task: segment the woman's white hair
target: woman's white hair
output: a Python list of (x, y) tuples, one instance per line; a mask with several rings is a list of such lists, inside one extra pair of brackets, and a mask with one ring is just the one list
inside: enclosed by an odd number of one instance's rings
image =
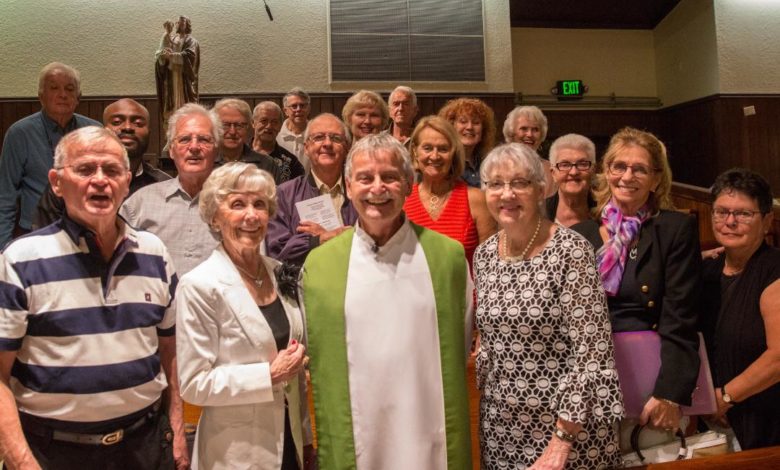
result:
[[(536, 152), (527, 145), (516, 143), (509, 143), (500, 145), (492, 150), (483, 161), (480, 167), (480, 175), (483, 189), (487, 186), (491, 175), (496, 168), (508, 165), (524, 172), (529, 181), (540, 189), (541, 194), (545, 194), (546, 186), (546, 180), (544, 168), (541, 159)], [(541, 198), (539, 210), (544, 214), (544, 199)]]
[(267, 205), (270, 218), (276, 214), (276, 186), (272, 176), (267, 172), (258, 168), (253, 164), (238, 162), (231, 162), (213, 170), (205, 182), (199, 195), (199, 212), (202, 220), (213, 229), (213, 222), (220, 205), (228, 195), (236, 193), (260, 193)]
[(515, 128), (518, 118), (522, 116), (536, 123), (540, 128), (541, 134), (540, 139), (540, 143), (545, 141), (548, 131), (548, 121), (541, 109), (535, 106), (519, 106), (515, 108), (508, 114), (503, 126), (503, 132), (506, 142), (509, 143), (514, 141)]
[(568, 149), (584, 152), (589, 160), (594, 164), (596, 163), (596, 151), (594, 143), (588, 138), (579, 134), (572, 133), (560, 137), (553, 142), (549, 151), (549, 159), (552, 166), (554, 166), (557, 162), (558, 154), (561, 150)]

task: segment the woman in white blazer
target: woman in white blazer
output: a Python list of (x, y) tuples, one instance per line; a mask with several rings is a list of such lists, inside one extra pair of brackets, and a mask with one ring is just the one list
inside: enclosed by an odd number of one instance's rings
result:
[(182, 278), (176, 294), (178, 369), (182, 396), (186, 401), (204, 407), (197, 429), (193, 468), (204, 470), (230, 469), (297, 470), (304, 468), (313, 455), (305, 389), (304, 362), (304, 323), (292, 289), (285, 289), (277, 280), (278, 262), (260, 254), (260, 247), (266, 232), (268, 221), (276, 209), (274, 181), (270, 175), (250, 164), (230, 163), (215, 170), (206, 181), (200, 194), (200, 217), (222, 236), (222, 242), (209, 258)]

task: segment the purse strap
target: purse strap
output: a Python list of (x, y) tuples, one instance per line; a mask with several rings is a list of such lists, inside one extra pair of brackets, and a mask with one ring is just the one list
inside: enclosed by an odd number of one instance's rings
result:
[[(643, 463), (646, 460), (639, 447), (639, 436), (644, 426), (637, 424), (633, 429), (631, 434), (630, 443), (632, 449)], [(674, 460), (683, 460), (686, 458), (688, 449), (684, 434), (681, 429), (678, 429), (674, 435), (680, 440), (680, 447), (677, 458)]]

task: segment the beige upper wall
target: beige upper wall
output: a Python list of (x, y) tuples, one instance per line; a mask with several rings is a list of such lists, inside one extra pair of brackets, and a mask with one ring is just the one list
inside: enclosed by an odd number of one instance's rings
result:
[(780, 32), (780, 0), (715, 0), (715, 21), (717, 33), (720, 85), (720, 93), (780, 93), (780, 42), (777, 37)]
[(714, 10), (711, 0), (682, 0), (653, 31), (657, 72), (658, 94), (664, 106), (668, 106), (714, 94), (720, 91), (718, 67), (718, 59)]
[[(24, 97), (37, 95), (37, 75), (42, 65), (55, 60), (74, 65), (82, 74), (83, 95), (150, 95), (155, 93), (154, 72), (154, 54), (163, 33), (162, 23), (183, 13), (191, 18), (194, 36), (201, 44), (200, 92), (206, 94), (282, 92), (296, 85), (313, 92), (344, 91), (365, 87), (381, 91), (391, 90), (397, 83), (353, 83), (329, 84), (328, 76), (327, 0), (280, 0), (268, 2), (273, 11), (274, 22), (268, 20), (261, 0), (237, 0), (222, 3), (209, 0), (139, 0), (133, 1), (103, 0), (0, 0), (0, 43), (3, 51), (0, 63), (0, 97)], [(414, 88), (423, 91), (512, 92), (512, 57), (508, 2), (504, 0), (484, 0), (486, 67), (486, 83), (410, 83)]]
[(548, 95), (558, 79), (581, 79), (589, 88), (588, 96), (604, 96), (614, 93), (619, 96), (654, 97), (657, 93), (652, 31), (634, 30), (607, 30), (512, 28), (512, 45), (514, 56), (514, 90), (523, 94)]

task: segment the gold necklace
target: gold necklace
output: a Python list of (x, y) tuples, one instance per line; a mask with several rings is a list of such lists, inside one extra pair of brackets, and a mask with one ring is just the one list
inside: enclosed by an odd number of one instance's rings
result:
[[(451, 192), (451, 188), (441, 196), (435, 194), (428, 189), (426, 189), (429, 208), (429, 213), (433, 214), (438, 212), (442, 203), (447, 200)], [(421, 190), (423, 185), (420, 185)]]
[(237, 264), (233, 263), (239, 271), (253, 281), (257, 288), (261, 287), (263, 283), (263, 280), (259, 278), (261, 277), (259, 276), (254, 276), (252, 275), (246, 270)]
[(541, 225), (541, 217), (539, 217), (535, 230), (530, 240), (524, 249), (519, 256), (509, 256), (508, 244), (507, 240), (508, 236), (505, 230), (504, 235), (502, 247), (504, 252), (504, 257), (506, 261), (513, 262), (523, 260), (535, 241), (539, 233)]

